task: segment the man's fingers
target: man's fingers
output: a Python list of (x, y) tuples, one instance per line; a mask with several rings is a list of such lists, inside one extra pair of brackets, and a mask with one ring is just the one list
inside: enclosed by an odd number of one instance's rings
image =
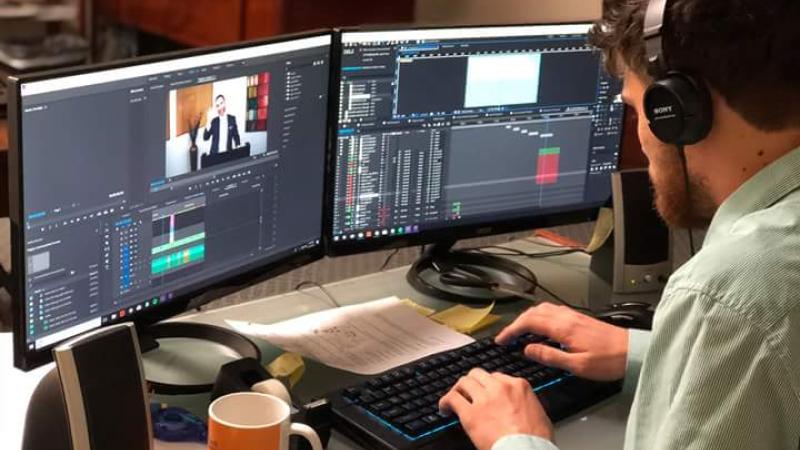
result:
[(495, 381), (491, 375), (483, 369), (479, 367), (477, 367), (470, 370), (468, 377), (472, 378), (479, 382), (483, 387), (487, 387), (495, 382)]
[(459, 379), (457, 383), (451, 389), (461, 393), (464, 397), (472, 402), (482, 399), (485, 395), (484, 393), (485, 389), (477, 380), (468, 376), (466, 376)]
[(455, 413), (458, 416), (463, 419), (466, 414), (467, 416), (470, 406), (470, 402), (466, 399), (458, 392), (454, 390), (452, 390), (439, 400), (439, 409), (442, 411), (447, 411)]
[(530, 344), (523, 349), (525, 356), (544, 365), (574, 372), (577, 359), (575, 354), (568, 353), (550, 346), (541, 344)]
[(558, 337), (552, 335), (555, 330), (553, 323), (557, 321), (550, 313), (549, 308), (554, 307), (551, 305), (540, 305), (527, 311), (521, 315), (498, 334), (495, 340), (498, 344), (503, 345), (507, 344), (516, 337), (523, 334), (530, 333), (543, 335), (555, 339)]

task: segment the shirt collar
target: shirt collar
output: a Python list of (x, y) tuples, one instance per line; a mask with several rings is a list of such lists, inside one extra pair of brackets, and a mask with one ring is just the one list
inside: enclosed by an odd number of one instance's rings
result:
[(737, 220), (746, 215), (770, 207), (790, 193), (800, 188), (800, 147), (775, 160), (744, 183), (721, 204), (713, 218), (705, 240), (707, 244), (715, 235), (729, 232), (730, 228)]

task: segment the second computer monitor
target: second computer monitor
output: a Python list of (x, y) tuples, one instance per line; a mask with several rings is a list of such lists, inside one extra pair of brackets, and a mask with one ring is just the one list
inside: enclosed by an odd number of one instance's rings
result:
[(10, 157), (12, 240), (14, 276), (12, 286), (17, 304), (15, 350), (17, 367), (29, 368), (48, 360), (52, 345), (83, 332), (120, 321), (134, 320), (142, 326), (213, 298), (195, 299), (210, 288), (245, 285), (322, 256), (322, 218), (325, 165), (331, 33), (324, 32), (197, 50), (104, 66), (12, 79), (10, 119), (12, 148)]
[(586, 220), (610, 197), (610, 172), (617, 169), (624, 109), (619, 97), (621, 84), (603, 70), (601, 53), (586, 43), (590, 24), (444, 28), (374, 31), (348, 31), (342, 32), (338, 75), (338, 113), (328, 233), (334, 255), (387, 247), (439, 241)]

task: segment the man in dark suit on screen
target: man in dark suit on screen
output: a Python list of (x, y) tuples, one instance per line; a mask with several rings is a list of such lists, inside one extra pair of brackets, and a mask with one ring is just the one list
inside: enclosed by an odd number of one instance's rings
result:
[[(207, 125), (204, 130), (203, 139), (207, 141), (211, 139), (210, 153), (215, 154), (228, 151), (241, 145), (238, 129), (235, 116), (226, 113), (226, 108), (225, 97), (219, 94), (215, 99), (215, 105), (217, 116), (211, 119), (214, 113), (213, 108), (209, 109)], [(220, 142), (224, 142), (224, 146), (220, 151)], [(221, 123), (225, 125), (220, 126)]]

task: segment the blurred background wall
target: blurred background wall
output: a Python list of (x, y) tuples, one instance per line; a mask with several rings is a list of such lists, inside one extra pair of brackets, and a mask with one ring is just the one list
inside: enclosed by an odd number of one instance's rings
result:
[(592, 21), (601, 16), (601, 0), (417, 0), (415, 8), (415, 19), (421, 23), (453, 23), (476, 24), (503, 23), (551, 22)]

